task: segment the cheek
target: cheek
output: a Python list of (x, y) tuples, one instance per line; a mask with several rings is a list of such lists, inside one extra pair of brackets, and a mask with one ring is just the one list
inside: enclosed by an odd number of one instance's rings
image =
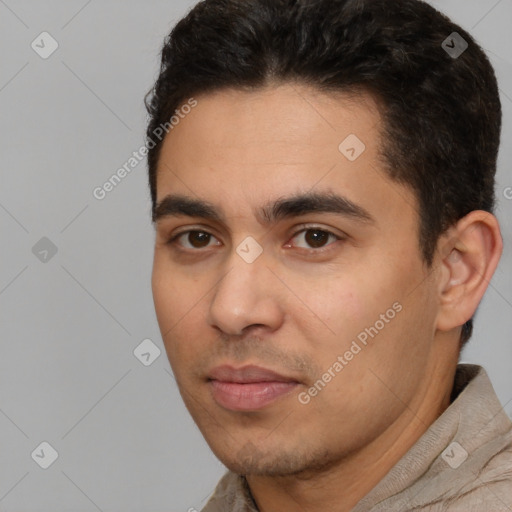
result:
[(299, 292), (308, 308), (307, 315), (301, 306), (296, 307), (294, 316), (304, 337), (311, 341), (307, 349), (320, 368), (325, 370), (332, 366), (338, 356), (346, 354), (350, 362), (349, 366), (359, 368), (377, 364), (381, 357), (387, 358), (386, 352), (393, 353), (389, 345), (396, 345), (396, 351), (401, 349), (400, 342), (406, 343), (406, 338), (401, 334), (404, 329), (411, 328), (403, 321), (409, 313), (404, 302), (410, 287), (403, 271), (390, 264), (383, 264), (363, 267), (351, 272), (339, 268), (333, 269), (331, 273), (304, 283)]
[(192, 288), (183, 285), (178, 275), (162, 261), (162, 258), (155, 257), (152, 278), (152, 291), (155, 311), (161, 334), (167, 354), (172, 365), (174, 360), (179, 357), (181, 333), (183, 326), (187, 320), (187, 311), (192, 314), (191, 306), (193, 303), (193, 295), (186, 292)]
[(356, 334), (374, 315), (373, 311), (377, 308), (381, 300), (379, 290), (375, 289), (375, 283), (372, 289), (368, 289), (369, 284), (365, 284), (356, 276), (338, 272), (324, 278), (316, 280), (303, 288), (301, 292), (304, 302), (309, 308), (311, 314), (300, 317), (305, 325), (314, 326), (311, 319), (315, 317), (314, 324), (324, 332), (326, 336), (332, 335), (340, 343)]
[(155, 261), (152, 278), (152, 288), (155, 310), (167, 356), (176, 377), (181, 381), (189, 379), (191, 368), (195, 368), (198, 362), (203, 360), (205, 351), (211, 349), (209, 340), (212, 336), (207, 331), (206, 317), (211, 296), (208, 292), (212, 286), (210, 282), (202, 283), (185, 272), (178, 272), (168, 264)]
[(156, 315), (162, 335), (170, 329), (172, 325), (172, 320), (175, 304), (174, 295), (169, 291), (173, 289), (173, 282), (168, 273), (163, 271), (162, 267), (155, 259), (152, 276), (152, 292)]
[(155, 253), (152, 276), (152, 290), (155, 309), (159, 324), (162, 331), (166, 332), (170, 329), (191, 310), (201, 297), (200, 293), (201, 287), (184, 272), (176, 270), (176, 266), (171, 264), (168, 260), (165, 250), (157, 250)]

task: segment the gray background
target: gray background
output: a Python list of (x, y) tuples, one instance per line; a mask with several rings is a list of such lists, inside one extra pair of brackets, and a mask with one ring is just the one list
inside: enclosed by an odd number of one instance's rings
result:
[[(212, 454), (183, 406), (168, 363), (155, 318), (150, 285), (153, 239), (144, 160), (102, 201), (95, 199), (91, 191), (100, 186), (142, 146), (146, 116), (142, 100), (157, 74), (158, 54), (163, 38), (194, 1), (70, 1), (0, 0), (0, 107), (1, 145), (0, 230), (2, 237), (0, 275), (0, 511), (154, 511), (187, 511), (190, 507), (201, 508), (225, 469)], [(484, 365), (508, 413), (512, 414), (512, 321), (511, 224), (512, 190), (512, 144), (512, 41), (509, 24), (512, 17), (512, 1), (452, 0), (431, 2), (474, 35), (490, 56), (499, 78), (504, 118), (498, 177), (499, 216), (505, 241), (505, 254), (479, 311), (474, 336), (462, 359)], [(49, 32), (60, 46), (48, 59), (42, 59), (30, 46), (43, 30)], [(58, 451), (58, 459), (47, 469), (42, 469), (30, 455), (45, 440)], [(148, 337), (162, 352), (148, 367), (134, 356), (133, 350)], [(44, 259), (45, 240), (33, 253), (33, 247), (45, 236), (58, 248)]]

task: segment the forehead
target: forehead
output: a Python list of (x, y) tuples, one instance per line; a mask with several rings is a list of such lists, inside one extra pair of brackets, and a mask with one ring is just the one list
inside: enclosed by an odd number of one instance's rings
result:
[[(296, 84), (283, 84), (251, 91), (225, 89), (196, 97), (197, 105), (173, 127), (164, 139), (157, 168), (158, 179), (164, 167), (205, 166), (219, 175), (219, 170), (230, 171), (232, 163), (240, 172), (240, 179), (247, 167), (261, 166), (258, 170), (260, 175), (265, 172), (264, 166), (273, 166), (276, 172), (286, 166), (309, 166), (322, 163), (327, 158), (344, 165), (339, 146), (348, 136), (357, 137), (365, 146), (364, 160), (373, 153), (379, 138), (380, 114), (372, 96), (362, 93), (334, 93), (326, 94), (307, 86)], [(317, 175), (323, 171), (318, 164)]]
[(371, 94), (362, 92), (336, 92), (326, 93), (302, 84), (282, 84), (248, 91), (236, 89), (225, 89), (196, 97), (197, 105), (165, 139), (172, 139), (178, 131), (180, 137), (189, 137), (192, 131), (195, 139), (205, 147), (221, 146), (226, 149), (238, 144), (248, 148), (266, 142), (272, 144), (270, 149), (274, 152), (279, 144), (289, 144), (297, 143), (302, 146), (323, 142), (330, 143), (326, 138), (328, 131), (336, 142), (345, 132), (358, 134), (361, 139), (368, 129), (380, 123), (380, 115), (377, 102)]
[(256, 204), (266, 204), (272, 198), (311, 191), (335, 191), (371, 210), (380, 205), (382, 211), (399, 207), (395, 199), (408, 196), (406, 202), (414, 203), (414, 199), (407, 189), (398, 194), (391, 190), (401, 186), (391, 181), (384, 172), (379, 154), (380, 133), (382, 122), (377, 103), (370, 94), (324, 93), (299, 84), (284, 84), (252, 91), (224, 90), (195, 97), (198, 105), (170, 131), (164, 140), (157, 169), (157, 202), (172, 192), (196, 197), (227, 205), (230, 200), (251, 202), (251, 212)]

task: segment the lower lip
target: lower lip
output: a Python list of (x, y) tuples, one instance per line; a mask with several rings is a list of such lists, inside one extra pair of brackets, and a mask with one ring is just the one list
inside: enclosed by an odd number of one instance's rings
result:
[(214, 400), (221, 406), (228, 409), (238, 411), (248, 411), (261, 409), (265, 406), (270, 404), (282, 396), (293, 390), (299, 384), (296, 382), (267, 382), (245, 383), (223, 382), (211, 379), (210, 384)]

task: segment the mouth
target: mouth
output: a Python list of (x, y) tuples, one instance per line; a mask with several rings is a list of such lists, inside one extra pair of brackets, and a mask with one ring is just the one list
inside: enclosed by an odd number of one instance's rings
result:
[(268, 369), (251, 365), (236, 369), (227, 365), (214, 368), (208, 376), (208, 383), (214, 400), (223, 408), (234, 411), (255, 411), (271, 404), (281, 397), (291, 392), (299, 385), (299, 381), (292, 377), (285, 376)]

